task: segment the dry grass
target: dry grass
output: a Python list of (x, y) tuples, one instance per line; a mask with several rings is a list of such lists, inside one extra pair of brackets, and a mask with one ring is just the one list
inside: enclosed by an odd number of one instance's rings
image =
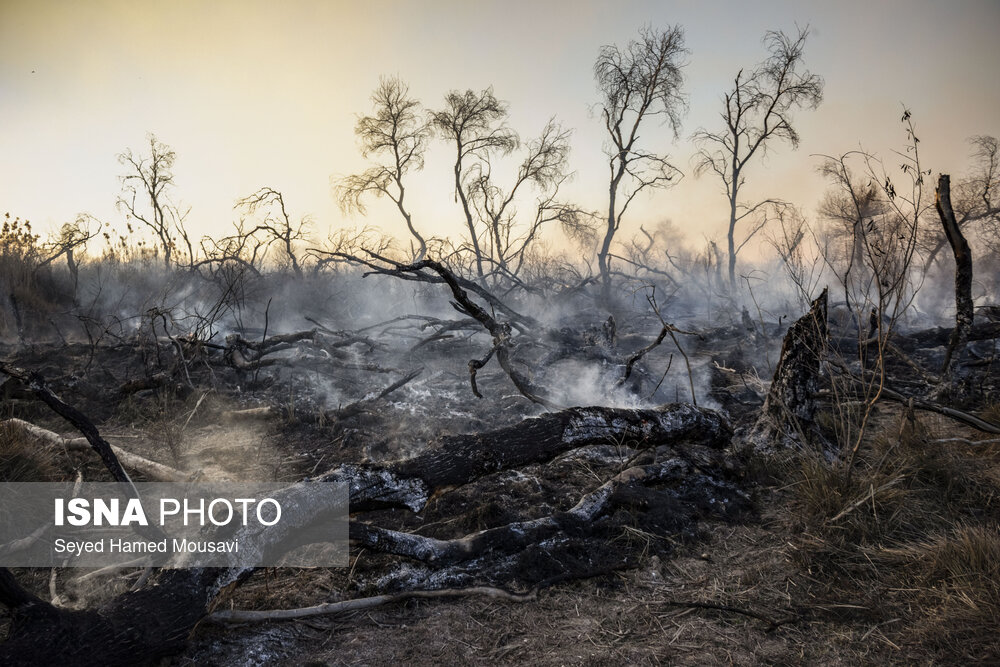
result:
[(852, 472), (805, 455), (787, 464), (789, 504), (788, 526), (798, 537), (793, 560), (812, 577), (827, 609), (840, 609), (842, 615), (886, 625), (881, 632), (904, 655), (918, 660), (974, 662), (989, 661), (1000, 654), (1000, 510), (997, 506), (1000, 457), (996, 447), (940, 445), (930, 434), (945, 426), (934, 421), (894, 423), (888, 420), (862, 451)]
[(1000, 402), (992, 402), (984, 409), (980, 413), (981, 418), (993, 424), (1000, 424)]
[(49, 446), (41, 446), (22, 431), (7, 424), (0, 424), (0, 482), (38, 482), (56, 479), (57, 473), (55, 454)]
[(877, 555), (877, 562), (914, 588), (916, 600), (921, 603), (922, 611), (913, 628), (914, 637), (937, 652), (971, 661), (983, 661), (1000, 657), (1000, 536), (998, 526), (994, 525), (962, 526), (895, 549), (886, 549)]

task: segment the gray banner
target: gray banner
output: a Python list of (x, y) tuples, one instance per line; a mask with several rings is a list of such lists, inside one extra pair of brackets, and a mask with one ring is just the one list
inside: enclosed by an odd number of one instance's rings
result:
[(138, 483), (133, 486), (115, 483), (83, 483), (75, 492), (73, 483), (0, 483), (0, 567), (99, 567), (128, 564), (167, 567), (254, 567), (258, 566), (341, 567), (348, 565), (348, 490), (346, 484), (309, 482), (293, 484), (251, 483)]

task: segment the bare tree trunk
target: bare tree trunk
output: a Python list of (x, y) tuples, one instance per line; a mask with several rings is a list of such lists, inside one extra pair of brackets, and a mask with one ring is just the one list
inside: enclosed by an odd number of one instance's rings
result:
[(735, 239), (736, 213), (735, 200), (731, 204), (731, 215), (729, 223), (727, 238), (728, 248), (728, 269), (729, 285), (731, 289), (735, 289), (736, 283), (735, 276), (736, 258)]
[(611, 282), (609, 256), (610, 248), (617, 230), (616, 206), (617, 192), (623, 170), (611, 180), (609, 191), (609, 209), (605, 234), (601, 247), (598, 253), (598, 262), (601, 279), (601, 305), (609, 308), (611, 300)]
[(955, 368), (961, 360), (974, 320), (974, 305), (972, 294), (973, 267), (971, 250), (956, 221), (950, 198), (950, 175), (940, 174), (936, 194), (936, 207), (947, 238), (951, 246), (956, 264), (955, 280), (956, 324), (947, 348), (942, 370), (942, 383), (950, 383)]

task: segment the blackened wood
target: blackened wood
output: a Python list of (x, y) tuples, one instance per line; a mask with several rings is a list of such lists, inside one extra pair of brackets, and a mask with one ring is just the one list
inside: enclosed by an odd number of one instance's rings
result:
[(947, 238), (952, 250), (956, 265), (955, 280), (956, 324), (949, 341), (941, 371), (943, 382), (949, 382), (953, 371), (964, 355), (964, 349), (974, 322), (974, 304), (972, 296), (973, 265), (971, 250), (957, 223), (950, 199), (950, 175), (940, 174), (936, 194), (936, 208)]

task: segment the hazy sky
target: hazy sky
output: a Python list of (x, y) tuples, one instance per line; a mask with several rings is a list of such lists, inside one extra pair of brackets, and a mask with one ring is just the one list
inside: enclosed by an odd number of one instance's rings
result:
[[(642, 201), (631, 218), (633, 225), (669, 219), (694, 234), (720, 234), (726, 207), (716, 181), (691, 176), (689, 135), (700, 126), (717, 127), (723, 92), (741, 67), (751, 67), (765, 55), (760, 39), (766, 30), (811, 26), (805, 57), (807, 68), (826, 79), (825, 99), (819, 110), (797, 114), (802, 143), (796, 152), (782, 145), (748, 176), (752, 194), (790, 199), (811, 213), (826, 186), (815, 172), (816, 153), (841, 153), (862, 146), (877, 153), (903, 148), (905, 137), (899, 122), (903, 102), (913, 111), (926, 168), (959, 174), (966, 168), (970, 134), (1000, 135), (1000, 1), (961, 1), (631, 2), (471, 2), (467, 0), (352, 2), (192, 2), (0, 0), (0, 209), (43, 226), (66, 222), (83, 210), (109, 222), (123, 219), (114, 206), (122, 170), (115, 155), (128, 147), (142, 149), (149, 131), (176, 150), (176, 196), (190, 207), (194, 233), (224, 233), (235, 218), (233, 201), (265, 185), (281, 190), (293, 215), (311, 214), (321, 236), (331, 227), (363, 223), (339, 213), (331, 194), (330, 178), (363, 169), (353, 131), (356, 114), (369, 111), (369, 96), (381, 75), (399, 75), (426, 106), (436, 108), (449, 90), (494, 86), (497, 96), (509, 102), (512, 126), (525, 137), (535, 135), (552, 115), (574, 130), (571, 164), (577, 175), (565, 194), (588, 208), (606, 207), (607, 174), (592, 66), (601, 44), (625, 44), (643, 26), (683, 25), (691, 52), (686, 70), (690, 107), (678, 142), (660, 127), (642, 133), (647, 146), (670, 152), (687, 175), (676, 187)], [(412, 185), (415, 224), (425, 233), (459, 233), (461, 214), (453, 200), (448, 148), (436, 142), (423, 172)], [(405, 231), (392, 207), (373, 204), (366, 221), (401, 236)]]

